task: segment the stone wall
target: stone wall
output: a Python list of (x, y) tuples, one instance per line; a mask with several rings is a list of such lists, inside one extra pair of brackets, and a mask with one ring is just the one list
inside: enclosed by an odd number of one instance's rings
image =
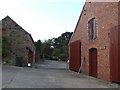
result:
[(28, 49), (25, 47), (29, 47), (31, 50), (32, 51), (35, 53), (35, 49), (34, 42), (32, 39), (31, 35), (27, 32), (14, 21), (8, 16), (2, 20), (2, 27), (5, 31), (6, 29), (6, 34), (9, 38), (10, 54), (5, 60), (7, 61), (7, 63), (14, 65), (15, 65), (15, 61), (16, 63), (15, 59), (16, 55), (22, 57), (23, 59), (24, 65), (22, 66), (25, 66), (27, 64), (28, 60)]
[(0, 21), (0, 65), (2, 62), (2, 21)]

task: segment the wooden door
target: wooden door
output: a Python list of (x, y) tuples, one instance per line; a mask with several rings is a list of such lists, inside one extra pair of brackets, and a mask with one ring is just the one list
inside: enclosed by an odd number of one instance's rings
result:
[(89, 50), (89, 72), (90, 76), (97, 77), (97, 49), (93, 48)]
[(78, 41), (76, 41), (70, 44), (70, 57), (69, 68), (70, 70), (79, 71), (79, 70), (81, 63), (81, 43), (79, 39)]
[(33, 61), (33, 53), (29, 48), (28, 59), (28, 63), (31, 63), (32, 65)]
[(110, 75), (111, 81), (120, 83), (120, 32), (119, 27), (115, 27), (111, 29), (110, 32)]

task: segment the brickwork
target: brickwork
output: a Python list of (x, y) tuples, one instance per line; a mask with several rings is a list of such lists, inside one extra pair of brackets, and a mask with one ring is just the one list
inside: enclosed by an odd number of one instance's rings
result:
[[(86, 2), (85, 4), (79, 20), (74, 33), (71, 39), (70, 43), (74, 42), (78, 40), (81, 40), (81, 59), (82, 61), (85, 57), (85, 61), (83, 62), (82, 73), (88, 74), (89, 76), (89, 49), (94, 48), (96, 48), (98, 53), (97, 56), (97, 69), (98, 67), (97, 74), (98, 76), (96, 77), (105, 80), (110, 81), (110, 61), (109, 57), (110, 49), (110, 40), (109, 35), (110, 29), (116, 26), (118, 26), (118, 3), (116, 2)], [(92, 41), (93, 42), (89, 42), (88, 37), (87, 25), (88, 23), (92, 18), (95, 18), (97, 23), (97, 39)]]

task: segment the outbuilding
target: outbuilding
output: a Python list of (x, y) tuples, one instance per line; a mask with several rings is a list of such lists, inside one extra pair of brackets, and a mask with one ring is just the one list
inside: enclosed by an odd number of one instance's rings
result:
[(3, 35), (7, 37), (9, 45), (9, 55), (7, 57), (3, 57), (2, 59), (2, 63), (10, 64), (12, 65), (23, 66), (27, 66), (29, 64), (33, 64), (35, 61), (35, 51), (36, 53), (35, 48), (34, 41), (31, 35), (20, 26), (12, 19), (8, 16), (6, 17), (5, 18), (1, 20), (2, 24), (2, 28), (0, 29), (2, 33), (1, 35), (3, 36)]
[(85, 74), (89, 75), (93, 77), (109, 81), (114, 82), (120, 83), (120, 40), (120, 2), (117, 2), (118, 0), (115, 2), (93, 2), (87, 1), (84, 6), (81, 14), (78, 21), (74, 32), (71, 38), (69, 45), (69, 52), (70, 60), (69, 69), (72, 70), (76, 71), (80, 71)]

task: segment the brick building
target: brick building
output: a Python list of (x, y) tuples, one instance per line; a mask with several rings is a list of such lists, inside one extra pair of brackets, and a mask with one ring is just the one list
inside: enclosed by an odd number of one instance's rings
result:
[(83, 8), (82, 12), (80, 16), (74, 32), (71, 38), (69, 45), (69, 49), (70, 61), (69, 68), (72, 70), (76, 71), (80, 71), (83, 73), (94, 77), (97, 78), (109, 81), (118, 82), (120, 83), (120, 47), (117, 46), (120, 46), (120, 24), (119, 22), (120, 18), (119, 13), (120, 15), (120, 7), (119, 9), (120, 3), (116, 2), (86, 2)]
[[(34, 63), (35, 59), (35, 49), (34, 42), (32, 36), (14, 21), (8, 16), (1, 20), (2, 22), (2, 28), (1, 30), (3, 35), (6, 35), (8, 37), (8, 41), (10, 49), (9, 52), (9, 56), (5, 58), (2, 58), (2, 62), (5, 63), (5, 62), (9, 64), (16, 65), (16, 63), (21, 63), (23, 67), (24, 65), (25, 67), (28, 63), (32, 63), (30, 64)], [(19, 60), (20, 61), (16, 61), (16, 57), (21, 57), (21, 61)]]

